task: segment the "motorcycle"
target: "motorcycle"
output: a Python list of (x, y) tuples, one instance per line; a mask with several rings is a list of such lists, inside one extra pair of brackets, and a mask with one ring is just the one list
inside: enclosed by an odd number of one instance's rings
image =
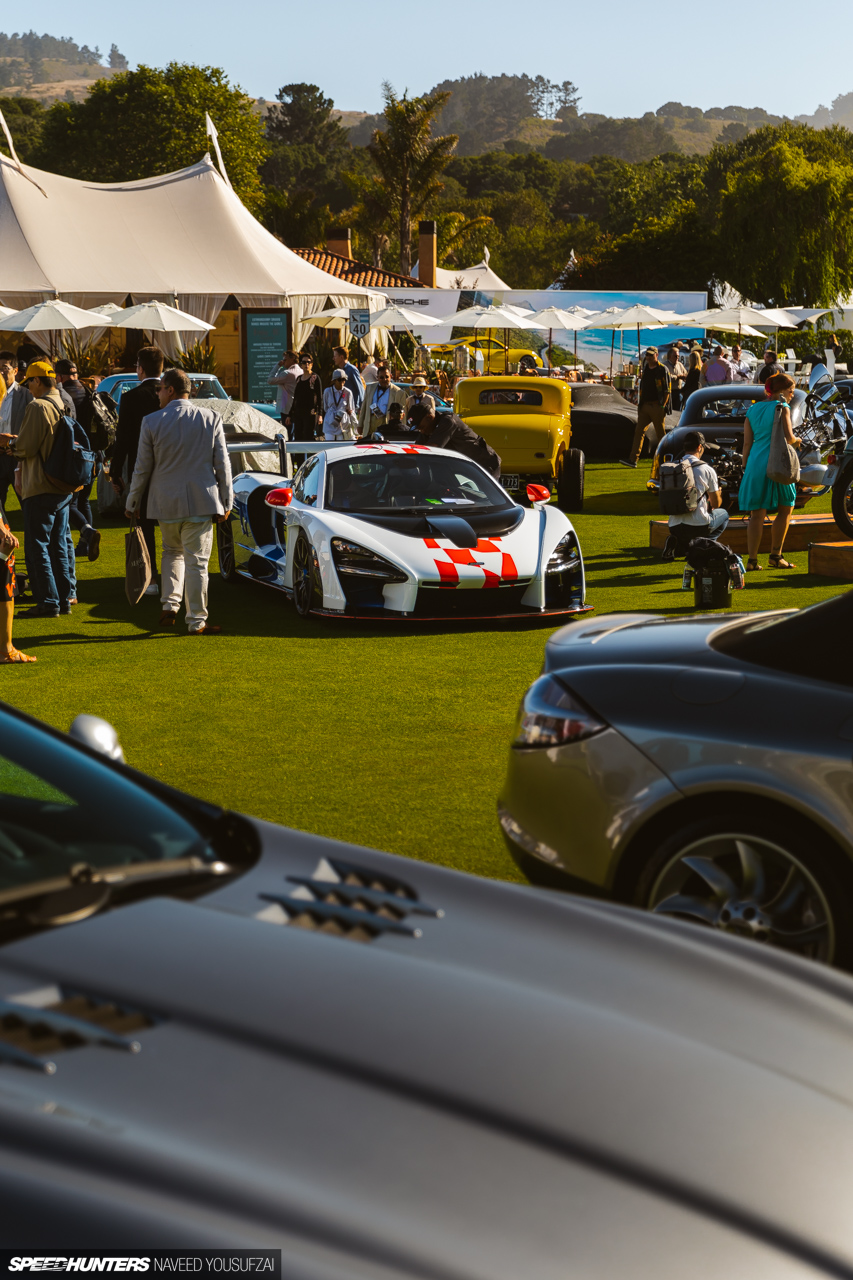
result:
[(809, 401), (813, 401), (814, 439), (819, 445), (825, 443), (829, 450), (820, 483), (820, 494), (832, 489), (832, 515), (839, 528), (853, 540), (853, 421), (848, 410), (851, 400), (850, 391), (834, 383), (825, 367), (819, 364), (812, 371), (809, 386)]

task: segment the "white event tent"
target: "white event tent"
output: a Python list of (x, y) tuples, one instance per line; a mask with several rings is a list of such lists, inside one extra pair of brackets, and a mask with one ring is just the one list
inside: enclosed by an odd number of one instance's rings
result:
[(207, 155), (197, 163), (171, 174), (124, 183), (98, 184), (39, 171), (0, 154), (0, 302), (18, 309), (56, 297), (86, 309), (109, 303), (122, 304), (129, 293), (138, 302), (160, 299), (212, 324), (231, 293), (244, 307), (291, 306), (296, 349), (308, 334), (308, 317), (328, 304), (342, 306), (384, 306), (384, 294), (346, 283), (305, 261), (269, 233), (241, 202)]
[[(459, 289), (467, 291), (498, 290), (508, 290), (509, 286), (501, 280), (489, 265), (490, 254), (488, 248), (484, 248), (484, 256), (481, 262), (470, 267), (457, 270), (441, 268), (436, 268), (436, 287), (442, 289)], [(412, 267), (412, 276), (418, 278), (418, 262)]]

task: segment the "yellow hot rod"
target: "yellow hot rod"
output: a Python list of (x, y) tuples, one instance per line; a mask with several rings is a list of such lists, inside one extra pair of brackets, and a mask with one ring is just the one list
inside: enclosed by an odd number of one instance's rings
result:
[(571, 447), (571, 385), (559, 379), (523, 376), (497, 377), (493, 375), (467, 378), (458, 382), (454, 396), (454, 411), (498, 453), (501, 459), (501, 482), (507, 490), (523, 499), (526, 483), (539, 483), (556, 492), (557, 502), (562, 511), (574, 512), (582, 511), (584, 487), (584, 453)]

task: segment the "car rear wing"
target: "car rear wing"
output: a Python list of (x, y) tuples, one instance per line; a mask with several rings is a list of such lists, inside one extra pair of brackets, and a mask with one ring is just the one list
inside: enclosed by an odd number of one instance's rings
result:
[(278, 455), (279, 471), (282, 476), (288, 476), (288, 456), (295, 455), (301, 458), (307, 455), (352, 446), (353, 440), (335, 441), (290, 441), (281, 433), (277, 433), (273, 439), (253, 433), (238, 434), (226, 433), (226, 445), (229, 455), (248, 453), (274, 453)]

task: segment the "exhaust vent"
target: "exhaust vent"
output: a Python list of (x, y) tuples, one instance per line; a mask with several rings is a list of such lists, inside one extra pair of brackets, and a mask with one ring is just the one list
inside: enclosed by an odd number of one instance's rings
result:
[(422, 930), (410, 921), (411, 916), (442, 918), (443, 911), (420, 901), (416, 891), (402, 881), (354, 864), (323, 858), (311, 877), (288, 876), (286, 880), (295, 887), (286, 893), (258, 895), (271, 905), (260, 912), (257, 918), (321, 932), (361, 942), (370, 942), (383, 933), (390, 933), (416, 938), (422, 937)]
[[(52, 1075), (57, 1070), (52, 1055), (88, 1045), (101, 1045), (136, 1053), (142, 1048), (133, 1033), (153, 1026), (153, 1021), (145, 1015), (105, 1001), (94, 1000), (84, 995), (63, 996), (58, 988), (47, 988), (7, 1000), (0, 1000), (0, 1062), (26, 1066)], [(49, 1003), (41, 1003), (46, 993)]]

